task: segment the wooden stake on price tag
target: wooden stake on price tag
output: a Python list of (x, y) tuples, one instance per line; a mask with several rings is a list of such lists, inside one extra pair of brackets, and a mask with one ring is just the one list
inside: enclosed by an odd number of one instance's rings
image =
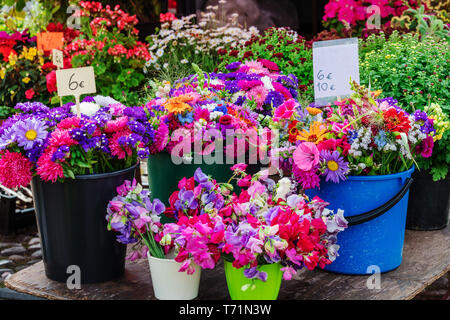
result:
[[(57, 66), (58, 71), (59, 70), (63, 68), (63, 52), (57, 49), (53, 49), (52, 52), (52, 61), (55, 66)], [(62, 98), (60, 95), (60, 106), (62, 106)]]
[(80, 104), (80, 96), (78, 95), (76, 95), (75, 98), (76, 103), (77, 117), (81, 117)]

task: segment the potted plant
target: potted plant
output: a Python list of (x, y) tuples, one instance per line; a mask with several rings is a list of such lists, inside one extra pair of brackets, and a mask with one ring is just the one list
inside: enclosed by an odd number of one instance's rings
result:
[(9, 188), (28, 185), (32, 181), (33, 196), (39, 232), (41, 238), (45, 268), (47, 277), (53, 280), (65, 282), (68, 276), (67, 268), (72, 265), (77, 265), (81, 272), (81, 283), (101, 282), (120, 277), (124, 271), (125, 246), (116, 242), (111, 234), (107, 232), (103, 212), (117, 185), (133, 178), (138, 162), (139, 147), (142, 139), (133, 127), (131, 119), (124, 115), (125, 106), (117, 104), (102, 108), (87, 96), (80, 105), (81, 117), (76, 116), (75, 104), (70, 103), (58, 108), (51, 109), (41, 103), (35, 102), (20, 103), (15, 108), (18, 113), (6, 120), (0, 130), (0, 183)]
[(225, 266), (225, 271), (229, 293), (233, 300), (272, 300), (277, 298), (282, 278), (289, 281), (298, 270), (306, 266), (310, 271), (318, 266), (322, 268), (335, 260), (339, 247), (336, 243), (337, 234), (348, 226), (342, 212), (338, 210), (336, 214), (326, 208), (328, 203), (316, 197), (310, 202), (306, 196), (299, 194), (297, 185), (292, 178), (285, 177), (276, 183), (268, 177), (268, 171), (262, 171), (252, 176), (246, 173), (246, 164), (238, 164), (233, 167), (234, 173), (233, 177), (243, 189), (239, 194), (233, 194), (228, 197), (221, 212), (225, 226), (224, 242), (221, 247)]
[[(179, 190), (174, 192), (170, 198), (170, 207), (166, 208), (164, 204), (158, 199), (150, 200), (150, 192), (137, 185), (128, 181), (117, 189), (118, 195), (108, 204), (108, 228), (121, 233), (116, 237), (119, 242), (132, 245), (132, 252), (129, 257), (131, 261), (147, 255), (155, 297), (162, 300), (193, 299), (197, 297), (201, 272), (201, 268), (213, 269), (220, 258), (219, 244), (223, 241), (224, 228), (221, 217), (217, 214), (224, 204), (220, 186), (213, 180), (207, 176), (198, 167), (194, 176), (188, 179), (184, 178), (179, 182)], [(173, 217), (175, 222), (162, 224), (160, 215), (164, 212)]]
[(350, 274), (366, 274), (370, 265), (378, 265), (382, 272), (393, 270), (401, 264), (408, 197), (408, 191), (412, 182), (411, 175), (417, 165), (416, 158), (431, 155), (433, 148), (433, 137), (424, 127), (432, 128), (432, 120), (425, 116), (425, 121), (420, 121), (400, 108), (392, 98), (374, 99), (376, 95), (368, 92), (369, 91), (353, 82), (352, 86), (355, 92), (350, 98), (342, 100), (324, 108), (321, 121), (315, 120), (306, 129), (300, 121), (296, 123), (296, 130), (291, 130), (294, 145), (278, 155), (274, 154), (274, 158), (282, 158), (278, 161), (288, 167), (285, 174), (292, 174), (311, 197), (316, 195), (330, 203), (332, 209), (342, 208), (345, 212), (350, 228), (343, 232), (338, 242), (341, 246), (340, 256), (326, 270)]
[(445, 228), (448, 223), (450, 207), (450, 178), (448, 175), (448, 169), (450, 165), (450, 122), (449, 117), (438, 104), (433, 103), (424, 107), (424, 111), (418, 110), (414, 112), (414, 116), (418, 122), (428, 123), (427, 114), (432, 120), (434, 128), (426, 127), (422, 130), (429, 130), (433, 135), (433, 142), (434, 146), (432, 154), (428, 154), (417, 162), (423, 170), (414, 174), (415, 183), (411, 187), (411, 195), (409, 199), (407, 221), (406, 228), (416, 230), (435, 230)]

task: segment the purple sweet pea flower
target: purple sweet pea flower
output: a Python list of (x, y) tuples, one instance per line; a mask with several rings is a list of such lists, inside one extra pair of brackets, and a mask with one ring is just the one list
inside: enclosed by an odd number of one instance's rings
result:
[(203, 183), (209, 180), (208, 176), (205, 174), (203, 172), (200, 167), (196, 169), (194, 173), (194, 180), (198, 183)]
[(262, 271), (258, 271), (256, 267), (252, 267), (244, 270), (244, 274), (248, 279), (252, 279), (256, 278), (264, 282), (267, 280), (267, 273)]

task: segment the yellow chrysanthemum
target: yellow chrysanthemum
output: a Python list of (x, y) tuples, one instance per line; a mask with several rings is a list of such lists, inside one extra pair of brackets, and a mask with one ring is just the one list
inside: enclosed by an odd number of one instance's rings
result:
[(26, 83), (25, 84), (29, 83), (31, 79), (28, 77), (26, 77), (22, 79), (22, 82)]
[(323, 125), (322, 123), (318, 122), (314, 122), (310, 125), (309, 132), (304, 129), (300, 132), (297, 139), (302, 141), (311, 142), (317, 144), (326, 138), (325, 136), (327, 131), (327, 130)]

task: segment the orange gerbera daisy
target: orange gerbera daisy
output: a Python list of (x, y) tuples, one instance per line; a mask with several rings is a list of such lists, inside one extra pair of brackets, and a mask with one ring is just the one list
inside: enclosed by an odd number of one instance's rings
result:
[(164, 107), (171, 113), (181, 113), (188, 110), (191, 110), (192, 108), (187, 102), (191, 101), (193, 99), (191, 96), (187, 95), (182, 95), (175, 97), (171, 98), (164, 103)]
[(319, 122), (314, 122), (310, 125), (309, 132), (304, 129), (300, 132), (298, 134), (298, 140), (309, 142), (313, 142), (313, 143), (317, 144), (326, 138), (325, 135), (327, 131), (327, 129)]

